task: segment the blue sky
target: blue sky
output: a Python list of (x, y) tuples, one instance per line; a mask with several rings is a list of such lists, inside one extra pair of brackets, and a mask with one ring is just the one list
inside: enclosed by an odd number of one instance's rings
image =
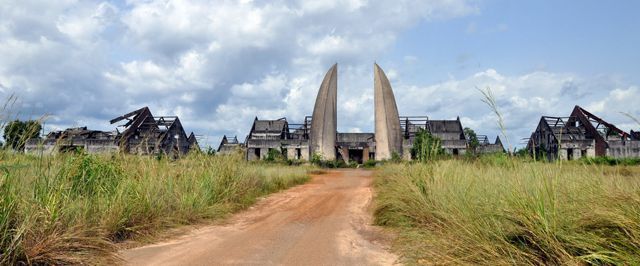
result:
[(464, 124), (492, 137), (498, 134), (495, 117), (481, 101), (477, 88), (489, 87), (495, 92), (506, 120), (509, 136), (514, 144), (531, 133), (541, 115), (566, 116), (577, 103), (626, 130), (639, 127), (619, 112), (626, 112), (639, 116), (640, 78), (640, 16), (640, 1), (526, 1), (454, 0), (392, 1), (344, 0), (210, 1), (206, 0), (48, 1), (18, 1), (0, 0), (0, 97), (16, 94), (20, 100), (3, 119), (47, 116), (46, 130), (57, 130), (72, 126), (88, 126), (95, 129), (114, 130), (108, 119), (147, 105), (155, 115), (179, 115), (185, 127), (201, 136), (203, 144), (215, 146), (223, 134), (246, 136), (254, 116), (271, 120), (285, 116), (296, 123), (309, 114), (324, 72), (335, 62), (339, 62), (339, 131), (371, 131), (373, 127), (372, 62), (378, 62), (391, 78), (401, 114), (426, 115), (435, 119), (448, 119), (460, 116)]
[(429, 77), (417, 81), (437, 82), (451, 74), (459, 78), (490, 67), (508, 75), (518, 75), (538, 70), (557, 72), (568, 72), (590, 75), (610, 74), (623, 76), (638, 84), (640, 69), (640, 36), (638, 26), (640, 22), (637, 12), (640, 8), (640, 1), (612, 1), (605, 4), (600, 1), (485, 1), (480, 4), (480, 12), (456, 20), (434, 21), (424, 21), (402, 33), (391, 51), (385, 59), (391, 61), (396, 61), (404, 56), (409, 55), (419, 58), (421, 62), (417, 67)]

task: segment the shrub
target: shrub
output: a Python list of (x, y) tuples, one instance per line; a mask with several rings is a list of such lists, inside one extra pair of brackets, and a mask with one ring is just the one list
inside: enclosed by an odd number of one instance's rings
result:
[(411, 149), (411, 153), (414, 160), (421, 162), (425, 162), (433, 160), (437, 158), (437, 156), (442, 155), (444, 151), (441, 146), (441, 140), (430, 133), (426, 130), (420, 128), (416, 134), (415, 140), (413, 145)]
[(374, 159), (370, 159), (366, 161), (365, 161), (363, 165), (366, 168), (372, 168), (376, 166), (376, 161)]

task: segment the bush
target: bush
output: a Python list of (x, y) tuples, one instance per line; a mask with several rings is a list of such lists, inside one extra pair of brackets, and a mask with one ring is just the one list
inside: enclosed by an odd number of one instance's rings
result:
[(605, 156), (603, 157), (588, 158), (584, 157), (580, 159), (580, 161), (586, 164), (591, 165), (609, 165), (613, 166), (618, 165), (625, 165), (629, 166), (640, 165), (640, 158), (614, 158)]
[(366, 168), (372, 168), (376, 166), (376, 161), (374, 159), (370, 159), (366, 161), (365, 161), (363, 165)]
[(444, 154), (444, 151), (441, 146), (441, 140), (433, 135), (428, 131), (420, 128), (416, 134), (413, 146), (411, 149), (411, 154), (415, 161), (421, 162), (425, 162), (429, 161), (434, 160), (440, 155)]

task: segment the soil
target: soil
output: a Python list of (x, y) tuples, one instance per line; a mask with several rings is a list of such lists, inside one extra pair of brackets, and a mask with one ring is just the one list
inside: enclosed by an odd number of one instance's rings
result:
[(372, 177), (373, 172), (365, 170), (349, 170), (329, 170), (326, 174), (314, 175), (309, 183), (266, 197), (250, 208), (233, 216), (225, 224), (202, 227), (177, 238), (159, 243), (121, 251), (120, 255), (128, 264), (137, 265), (389, 265), (398, 264), (398, 257), (387, 250), (386, 243), (390, 242), (390, 236), (377, 227), (371, 225)]

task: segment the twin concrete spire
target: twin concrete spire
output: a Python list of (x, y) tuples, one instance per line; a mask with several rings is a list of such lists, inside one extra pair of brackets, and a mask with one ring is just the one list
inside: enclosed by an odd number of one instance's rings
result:
[(337, 62), (329, 70), (326, 74), (320, 87), (316, 100), (312, 116), (310, 137), (311, 141), (310, 150), (312, 156), (316, 154), (320, 155), (325, 160), (336, 160), (336, 154), (337, 120)]
[(374, 64), (374, 98), (375, 120), (375, 140), (376, 144), (375, 155), (376, 160), (382, 160), (391, 159), (393, 152), (401, 156), (402, 148), (402, 138), (398, 111), (394, 95), (390, 83), (383, 70), (376, 64)]
[[(320, 155), (324, 160), (336, 160), (337, 118), (337, 64), (334, 64), (329, 70), (325, 76), (319, 90), (316, 100), (312, 116), (310, 137), (311, 141), (310, 150), (312, 156), (316, 154)], [(394, 152), (400, 155), (402, 150), (402, 144), (401, 131), (397, 106), (393, 92), (389, 81), (381, 68), (376, 64), (374, 64), (374, 84), (375, 134), (376, 150), (375, 155), (377, 160), (381, 160), (390, 159)]]

